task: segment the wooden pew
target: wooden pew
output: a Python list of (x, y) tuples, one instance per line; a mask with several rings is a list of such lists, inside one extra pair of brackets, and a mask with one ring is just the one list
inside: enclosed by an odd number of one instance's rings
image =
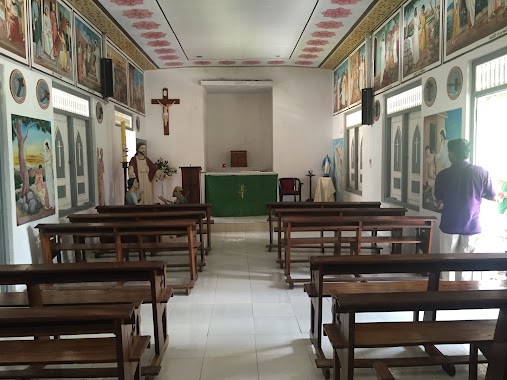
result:
[[(0, 366), (27, 365), (27, 369), (9, 369), (0, 371), (0, 379), (40, 378), (91, 377), (115, 377), (126, 380), (141, 380), (140, 359), (149, 342), (150, 337), (137, 335), (135, 325), (131, 322), (135, 312), (135, 304), (110, 306), (78, 307), (24, 308), (0, 309), (0, 338), (24, 337), (24, 339), (2, 341), (2, 352), (0, 356)], [(111, 362), (114, 366), (98, 368), (44, 368), (44, 366), (54, 364), (98, 364)], [(62, 339), (25, 339), (29, 337), (45, 337), (55, 335), (77, 335), (77, 337)], [(100, 337), (96, 334), (113, 334), (113, 337)], [(92, 336), (82, 337), (83, 333)]]
[[(156, 250), (161, 251), (179, 249), (183, 248), (169, 240), (158, 242), (151, 239), (145, 241), (144, 237), (153, 238), (183, 233), (188, 237), (185, 246), (188, 250), (189, 268), (189, 281), (183, 284), (172, 285), (174, 289), (183, 289), (189, 293), (198, 277), (197, 271), (195, 241), (194, 235), (196, 224), (196, 220), (161, 220), (163, 221), (128, 222), (41, 224), (36, 226), (39, 230), (44, 263), (51, 263), (55, 255), (66, 250), (78, 252), (76, 260), (79, 261), (79, 251), (105, 251), (114, 250), (116, 255), (116, 261), (121, 262), (125, 259), (124, 252), (128, 250), (140, 251), (142, 259), (146, 250)], [(100, 243), (101, 238), (114, 241), (114, 243)], [(173, 264), (170, 266), (187, 266), (187, 264)], [(65, 241), (73, 239), (69, 242)]]
[(143, 205), (138, 205), (134, 206), (130, 205), (117, 205), (97, 206), (96, 209), (98, 213), (115, 213), (146, 212), (157, 212), (188, 211), (204, 211), (206, 215), (206, 229), (203, 229), (202, 233), (206, 236), (206, 254), (212, 251), (211, 242), (211, 224), (215, 224), (211, 218), (212, 204), (207, 203), (205, 204), (165, 204)]
[[(316, 362), (318, 367), (322, 368), (325, 376), (329, 378), (329, 369), (333, 364), (331, 360), (326, 358), (322, 349), (322, 310), (324, 297), (330, 297), (331, 292), (340, 292), (344, 294), (395, 292), (426, 291), (444, 290), (448, 291), (490, 289), (507, 289), (507, 281), (471, 281), (453, 282), (439, 280), (441, 272), (450, 271), (476, 271), (503, 270), (507, 269), (507, 254), (462, 254), (458, 255), (444, 254), (418, 255), (402, 254), (404, 255), (372, 255), (331, 257), (327, 256), (314, 256), (310, 258), (311, 282), (304, 286), (305, 290), (311, 299), (311, 324), (310, 337), (316, 351)], [(414, 274), (419, 276), (409, 278), (398, 278), (394, 277), (382, 278), (367, 276), (387, 273), (394, 274)], [(434, 319), (434, 314), (426, 314), (425, 319)], [(419, 316), (414, 312), (414, 321)], [(361, 277), (353, 276), (361, 273)]]
[[(23, 292), (12, 292), (0, 293), (0, 311), (7, 307), (26, 307), (84, 305), (88, 308), (97, 306), (114, 305), (113, 308), (123, 304), (140, 303), (151, 303), (154, 337), (154, 354), (149, 360), (149, 364), (142, 368), (143, 375), (156, 375), (160, 372), (162, 359), (168, 346), (167, 323), (167, 303), (172, 294), (172, 288), (166, 285), (165, 263), (152, 261), (154, 262), (118, 262), (47, 264), (0, 265), (0, 285), (25, 285), (27, 290)], [(141, 282), (148, 282), (148, 285), (124, 286), (103, 285), (104, 282), (118, 283)], [(93, 287), (82, 283), (102, 283)], [(57, 286), (65, 283), (65, 287)], [(68, 284), (75, 284), (71, 288)], [(49, 289), (46, 285), (52, 285)]]
[[(336, 208), (332, 207), (320, 208), (278, 208), (274, 210), (274, 216), (277, 221), (277, 225), (274, 230), (278, 233), (278, 239), (277, 243), (278, 251), (278, 258), (277, 262), (283, 270), (284, 261), (282, 258), (282, 246), (284, 239), (282, 235), (283, 230), (282, 225), (282, 219), (288, 217), (330, 217), (334, 216), (338, 217), (347, 216), (405, 216), (407, 210), (404, 208), (364, 208), (366, 207), (354, 208), (350, 207), (344, 208)], [(310, 245), (308, 246), (303, 246), (300, 248), (318, 248), (318, 246)], [(324, 237), (325, 228), (320, 231), (320, 237)], [(320, 248), (323, 254), (325, 245), (321, 243)], [(370, 249), (376, 249), (376, 245), (372, 245)]]
[[(206, 215), (204, 211), (177, 211), (165, 212), (140, 212), (118, 213), (84, 214), (78, 213), (69, 215), (68, 218), (71, 223), (106, 223), (117, 222), (136, 221), (173, 220), (195, 220), (198, 225), (199, 241), (196, 246), (200, 251), (201, 260), (198, 266), (200, 272), (206, 264), (203, 235), (203, 221)], [(188, 247), (182, 247), (181, 248), (186, 250)], [(180, 248), (179, 246), (174, 248), (176, 249)]]
[[(415, 246), (415, 252), (430, 253), (433, 229), (436, 218), (432, 217), (408, 216), (347, 216), (341, 217), (337, 216), (305, 217), (300, 216), (296, 217), (286, 217), (282, 219), (285, 238), (285, 273), (286, 281), (292, 290), (295, 283), (305, 282), (309, 279), (292, 279), (291, 274), (291, 251), (293, 247), (304, 246), (312, 244), (317, 246), (328, 243), (334, 245), (334, 255), (340, 255), (343, 243), (349, 243), (353, 254), (360, 255), (363, 243), (370, 244), (392, 244), (393, 253), (401, 253), (401, 245), (411, 244)], [(293, 237), (293, 233), (302, 232), (323, 231), (334, 231), (334, 237)], [(391, 236), (379, 236), (375, 234), (371, 236), (364, 236), (362, 232), (370, 232), (389, 231)], [(416, 231), (415, 235), (404, 235), (403, 231), (408, 229)], [(342, 236), (343, 231), (352, 232), (354, 236)]]
[[(507, 290), (470, 290), (466, 291), (411, 292), (347, 294), (332, 292), (333, 300), (333, 323), (324, 326), (333, 344), (335, 379), (354, 380), (354, 367), (372, 367), (373, 362), (382, 362), (382, 369), (393, 366), (415, 366), (438, 365), (456, 363), (469, 363), (469, 379), (477, 379), (477, 346), (490, 347), (484, 351), (486, 358), (500, 358), (504, 360), (489, 360), (487, 376), (488, 380), (505, 379), (507, 375), (505, 359), (507, 355), (507, 337), (505, 333), (507, 326)], [(357, 313), (368, 312), (416, 311), (425, 310), (436, 312), (438, 310), (463, 310), (466, 309), (501, 309), (497, 320), (464, 321), (460, 320), (442, 321), (357, 323), (356, 319)], [(424, 346), (429, 357), (419, 357), (355, 359), (354, 352), (356, 348), (415, 346)], [(472, 352), (470, 356), (434, 356), (432, 350), (427, 348), (439, 344), (472, 344)]]
[(267, 246), (270, 253), (274, 247), (273, 240), (274, 226), (273, 222), (276, 221), (275, 211), (278, 209), (293, 209), (316, 208), (381, 208), (381, 202), (268, 202), (266, 206), (268, 210), (269, 238), (269, 244)]

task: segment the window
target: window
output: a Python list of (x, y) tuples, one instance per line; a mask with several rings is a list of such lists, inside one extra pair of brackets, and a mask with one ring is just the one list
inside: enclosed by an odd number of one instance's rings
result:
[(418, 86), (388, 99), (388, 114), (386, 134), (387, 148), (387, 180), (386, 196), (389, 200), (398, 202), (416, 209), (419, 207), (421, 196), (421, 186), (423, 143), (423, 129), (420, 109), (422, 87)]
[(346, 116), (346, 123), (347, 127), (346, 132), (346, 141), (348, 154), (347, 177), (347, 190), (349, 191), (356, 192), (360, 194), (362, 190), (363, 178), (363, 136), (361, 122), (361, 111), (358, 111)]
[(92, 172), (93, 164), (91, 129), (87, 117), (89, 116), (88, 105), (84, 104), (86, 100), (58, 90), (56, 96), (65, 99), (60, 108), (58, 101), (54, 103), (59, 112), (55, 110), (54, 119), (55, 147), (54, 155), (56, 171), (56, 182), (60, 213), (65, 213), (88, 207), (94, 199), (94, 184)]

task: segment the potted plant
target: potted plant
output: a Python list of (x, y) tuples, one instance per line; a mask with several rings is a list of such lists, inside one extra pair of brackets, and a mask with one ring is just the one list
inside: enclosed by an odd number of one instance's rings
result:
[(168, 160), (164, 160), (163, 158), (159, 158), (156, 162), (155, 164), (159, 170), (166, 174), (167, 176), (171, 176), (176, 173), (177, 173), (177, 169), (169, 165)]

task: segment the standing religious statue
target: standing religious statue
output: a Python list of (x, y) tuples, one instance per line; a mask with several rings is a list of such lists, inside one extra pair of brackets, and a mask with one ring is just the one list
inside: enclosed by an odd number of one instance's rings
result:
[(157, 168), (157, 167), (146, 155), (146, 144), (140, 142), (137, 146), (136, 155), (130, 160), (128, 170), (129, 178), (137, 178), (139, 185), (139, 189), (143, 196), (139, 204), (154, 204), (153, 195), (153, 179), (164, 180), (167, 175)]
[(329, 177), (331, 169), (331, 160), (327, 154), (326, 153), (326, 157), (323, 159), (322, 164), (322, 170), (324, 174), (325, 177)]

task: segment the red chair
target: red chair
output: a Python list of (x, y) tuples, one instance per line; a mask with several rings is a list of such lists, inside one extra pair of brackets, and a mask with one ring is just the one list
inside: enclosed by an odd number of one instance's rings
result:
[(294, 201), (296, 201), (296, 196), (299, 196), (299, 200), (301, 203), (301, 189), (302, 185), (301, 181), (297, 178), (279, 178), (278, 182), (279, 188), (279, 201), (283, 201), (283, 195), (291, 195), (294, 197)]

